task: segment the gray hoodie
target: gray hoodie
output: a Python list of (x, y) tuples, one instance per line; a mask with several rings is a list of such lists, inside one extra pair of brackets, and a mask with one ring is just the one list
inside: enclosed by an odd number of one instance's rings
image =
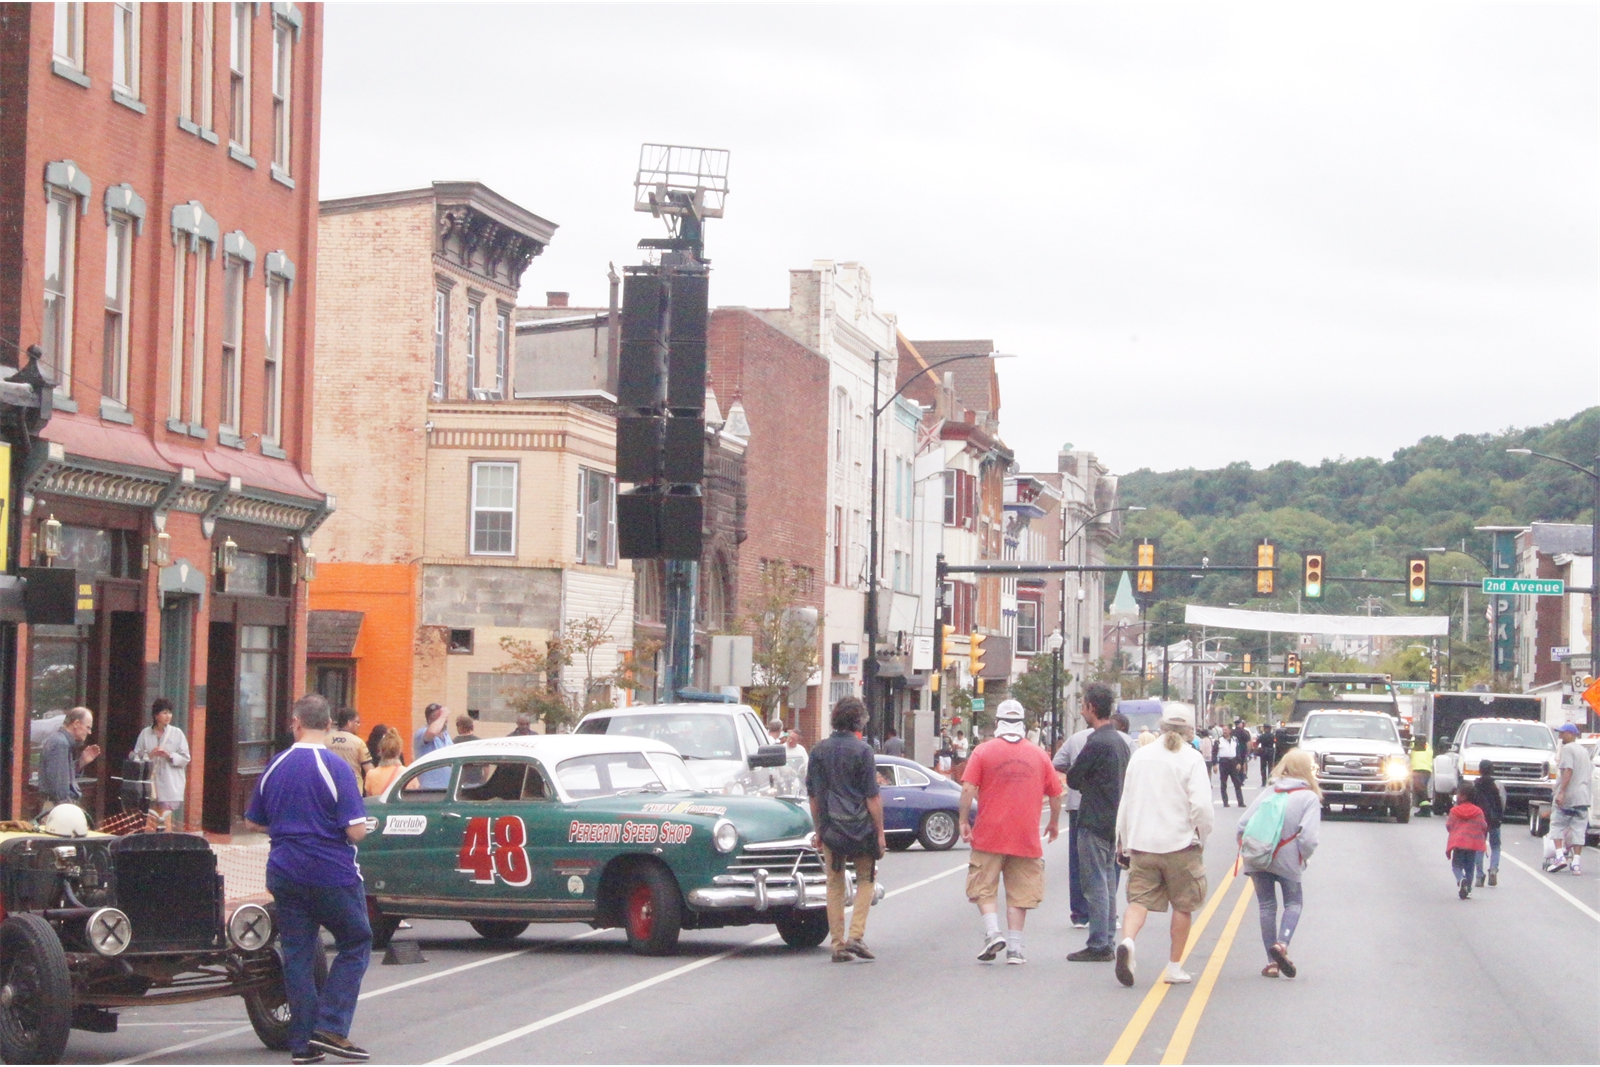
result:
[[(1292, 881), (1300, 881), (1306, 866), (1317, 846), (1320, 826), (1321, 803), (1317, 795), (1301, 779), (1285, 777), (1274, 780), (1274, 790), (1287, 793), (1282, 837), (1297, 836), (1282, 845), (1266, 871)], [(1242, 842), (1244, 828), (1269, 792), (1263, 789), (1252, 801), (1241, 815), (1235, 837)]]

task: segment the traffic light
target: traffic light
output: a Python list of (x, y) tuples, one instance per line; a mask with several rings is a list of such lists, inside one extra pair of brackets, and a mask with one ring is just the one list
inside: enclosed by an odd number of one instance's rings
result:
[(1298, 676), (1300, 672), (1300, 658), (1298, 654), (1293, 652), (1288, 652), (1285, 658), (1285, 673), (1290, 676)]
[(946, 630), (943, 639), (941, 666), (941, 671), (949, 670), (954, 664), (959, 653), (954, 646), (955, 635)]
[(1257, 547), (1257, 566), (1255, 588), (1255, 596), (1272, 596), (1275, 590), (1275, 545), (1264, 539)]
[[(1156, 546), (1148, 539), (1144, 539), (1136, 547), (1136, 560), (1138, 568), (1153, 568), (1156, 564)], [(1150, 595), (1155, 592), (1156, 572), (1152, 569), (1138, 569), (1135, 576), (1135, 593)]]
[(1406, 601), (1408, 605), (1417, 606), (1426, 605), (1428, 600), (1428, 559), (1424, 556), (1413, 556), (1408, 558), (1407, 569)]
[(1430, 686), (1437, 689), (1439, 685), (1440, 674), (1438, 666), (1435, 664), (1430, 666)]
[(1246, 674), (1252, 673), (1252, 658), (1250, 653), (1246, 652), (1243, 656), (1242, 670)]
[(983, 652), (982, 646), (987, 635), (974, 632), (970, 635), (969, 662), (970, 672), (974, 678), (979, 677), (984, 667)]
[(1325, 553), (1319, 551), (1311, 551), (1303, 554), (1303, 599), (1308, 600), (1319, 600), (1323, 598), (1324, 584)]

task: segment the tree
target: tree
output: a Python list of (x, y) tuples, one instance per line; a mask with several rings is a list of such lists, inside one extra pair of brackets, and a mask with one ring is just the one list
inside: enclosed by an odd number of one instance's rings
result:
[(513, 711), (543, 722), (548, 733), (573, 720), (573, 709), (560, 690), (560, 670), (572, 662), (572, 655), (560, 631), (555, 631), (541, 645), (533, 641), (507, 636), (501, 637), (500, 646), (508, 657), (508, 661), (494, 668), (494, 673), (530, 679), (505, 694), (506, 702)]
[(782, 561), (769, 561), (763, 566), (759, 586), (750, 603), (750, 610), (738, 619), (738, 628), (753, 638), (752, 661), (753, 685), (747, 689), (748, 698), (765, 722), (778, 713), (790, 690), (805, 685), (819, 665), (816, 613), (803, 606), (810, 580), (809, 573)]
[[(1051, 653), (1042, 652), (1032, 656), (1028, 662), (1028, 668), (1011, 686), (1009, 695), (1023, 704), (1027, 726), (1032, 727), (1049, 723), (1052, 706), (1052, 687), (1055, 659)], [(1064, 685), (1070, 680), (1071, 674), (1063, 670), (1060, 675), (1060, 681)], [(1064, 706), (1057, 702), (1056, 707)]]

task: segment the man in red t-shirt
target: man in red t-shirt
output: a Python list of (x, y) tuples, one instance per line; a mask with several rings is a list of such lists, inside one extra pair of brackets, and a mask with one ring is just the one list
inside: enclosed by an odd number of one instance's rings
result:
[[(978, 958), (989, 963), (1004, 949), (1008, 964), (1024, 965), (1023, 932), (1027, 911), (1041, 904), (1044, 890), (1044, 863), (1039, 817), (1044, 797), (1049, 797), (1051, 814), (1045, 833), (1052, 843), (1058, 837), (1063, 785), (1046, 752), (1025, 738), (1024, 709), (1017, 700), (1004, 700), (996, 711), (996, 737), (974, 749), (963, 771), (960, 810), (960, 836), (971, 845), (966, 891), (970, 901), (977, 903), (985, 925), (984, 947)], [(1005, 885), (1008, 931), (1000, 932), (997, 902), (1002, 875)], [(973, 801), (981, 797), (981, 819), (975, 828), (969, 819)]]

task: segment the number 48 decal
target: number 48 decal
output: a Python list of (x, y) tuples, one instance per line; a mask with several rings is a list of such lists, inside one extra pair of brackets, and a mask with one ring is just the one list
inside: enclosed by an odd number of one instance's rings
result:
[(526, 851), (526, 832), (522, 818), (514, 816), (502, 816), (497, 818), (475, 817), (469, 820), (458, 856), (458, 872), (471, 874), (474, 884), (493, 884), (496, 878), (511, 886), (527, 886), (531, 880), (531, 868)]

